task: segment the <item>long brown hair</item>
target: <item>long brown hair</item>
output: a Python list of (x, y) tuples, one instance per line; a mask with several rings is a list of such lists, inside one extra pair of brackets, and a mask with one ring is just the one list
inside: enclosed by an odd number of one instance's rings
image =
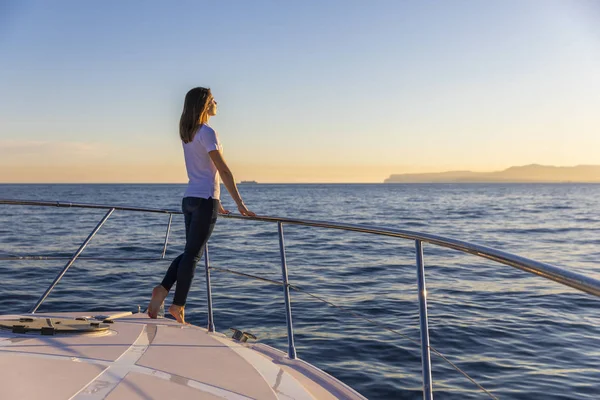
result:
[(207, 122), (207, 105), (212, 96), (210, 89), (201, 87), (197, 87), (188, 91), (185, 97), (183, 111), (180, 119), (179, 132), (181, 140), (185, 143), (190, 143), (193, 139), (195, 133), (200, 125)]

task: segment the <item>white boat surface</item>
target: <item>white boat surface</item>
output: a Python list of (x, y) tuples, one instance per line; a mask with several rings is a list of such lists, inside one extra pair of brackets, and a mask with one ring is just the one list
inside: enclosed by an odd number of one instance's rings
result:
[[(13, 320), (13, 325), (24, 326), (29, 321), (39, 321), (57, 329), (52, 334), (33, 331), (18, 333), (8, 329), (0, 330), (0, 380), (2, 399), (44, 399), (48, 400), (79, 399), (236, 399), (365, 399), (359, 393), (310, 364), (298, 359), (289, 359), (285, 353), (264, 344), (238, 341), (193, 325), (183, 325), (167, 318), (150, 319), (146, 314), (129, 312), (77, 313), (71, 312), (0, 316), (0, 324)], [(63, 333), (58, 329), (71, 321), (95, 325), (106, 329), (95, 332)]]

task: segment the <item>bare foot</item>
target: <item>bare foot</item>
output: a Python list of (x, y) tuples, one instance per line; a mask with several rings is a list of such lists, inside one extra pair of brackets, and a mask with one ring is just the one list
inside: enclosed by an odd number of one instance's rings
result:
[(173, 304), (169, 307), (169, 313), (179, 322), (183, 324), (186, 324), (184, 317), (184, 306), (180, 306)]
[(169, 292), (161, 285), (159, 285), (153, 288), (152, 297), (148, 306), (147, 312), (149, 317), (155, 319), (157, 318), (158, 311), (159, 311), (165, 299)]

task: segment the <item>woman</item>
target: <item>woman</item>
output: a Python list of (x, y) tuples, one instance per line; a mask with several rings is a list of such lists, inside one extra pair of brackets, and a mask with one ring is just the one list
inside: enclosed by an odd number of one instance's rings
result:
[(220, 177), (237, 205), (240, 213), (245, 216), (256, 216), (244, 204), (237, 189), (233, 176), (222, 155), (222, 147), (216, 133), (208, 124), (210, 118), (217, 114), (217, 104), (212, 95), (210, 89), (198, 87), (190, 90), (185, 97), (183, 112), (180, 120), (179, 131), (183, 146), (185, 161), (189, 182), (182, 203), (186, 232), (186, 243), (184, 252), (174, 259), (167, 271), (161, 284), (153, 289), (148, 311), (149, 318), (157, 318), (157, 314), (173, 284), (177, 283), (172, 305), (169, 308), (169, 312), (179, 323), (185, 323), (184, 308), (197, 263), (200, 259), (204, 248), (212, 232), (217, 219), (217, 213), (225, 214), (230, 213), (223, 208), (219, 200), (220, 194)]

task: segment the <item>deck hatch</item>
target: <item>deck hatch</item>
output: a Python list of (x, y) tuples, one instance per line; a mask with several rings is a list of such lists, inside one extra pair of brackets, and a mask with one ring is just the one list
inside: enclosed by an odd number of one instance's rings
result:
[(42, 335), (51, 335), (68, 333), (69, 334), (76, 334), (105, 331), (109, 329), (109, 325), (105, 323), (92, 322), (73, 319), (59, 318), (33, 318), (25, 317), (17, 319), (0, 320), (0, 329), (10, 330), (14, 333), (24, 334), (30, 332), (38, 332)]

